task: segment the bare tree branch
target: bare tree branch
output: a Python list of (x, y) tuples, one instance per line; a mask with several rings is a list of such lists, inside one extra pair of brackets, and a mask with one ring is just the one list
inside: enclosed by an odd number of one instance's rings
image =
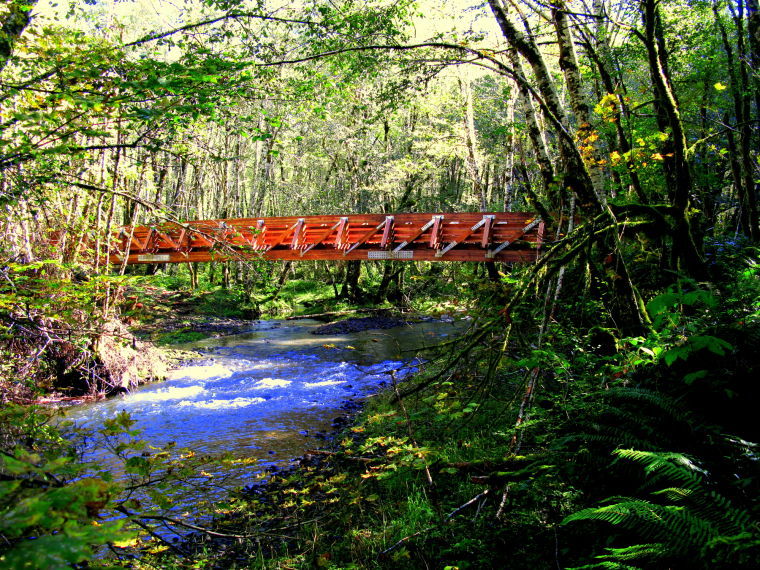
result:
[(246, 12), (232, 11), (220, 16), (200, 21), (185, 25), (171, 30), (149, 34), (135, 41), (123, 44), (123, 47), (132, 47), (159, 40), (184, 32), (212, 25), (221, 22), (230, 20), (253, 19), (285, 24), (298, 24), (315, 27), (326, 27), (322, 23), (305, 20), (282, 18), (264, 14), (259, 14), (252, 12)]

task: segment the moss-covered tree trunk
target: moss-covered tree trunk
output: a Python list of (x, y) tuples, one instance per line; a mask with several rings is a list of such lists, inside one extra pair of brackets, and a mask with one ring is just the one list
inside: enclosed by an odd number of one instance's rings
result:
[(643, 38), (647, 52), (647, 59), (655, 97), (654, 105), (660, 130), (669, 134), (661, 153), (673, 215), (673, 255), (675, 268), (688, 276), (701, 280), (707, 278), (706, 267), (700, 251), (694, 239), (690, 214), (693, 187), (691, 171), (687, 159), (687, 144), (684, 126), (676, 96), (671, 83), (668, 67), (668, 60), (658, 2), (654, 0), (642, 0), (641, 9), (644, 26)]

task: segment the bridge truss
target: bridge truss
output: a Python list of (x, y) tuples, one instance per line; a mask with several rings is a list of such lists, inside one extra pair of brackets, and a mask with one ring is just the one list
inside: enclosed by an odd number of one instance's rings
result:
[(509, 262), (534, 262), (540, 253), (545, 225), (535, 214), (518, 212), (496, 213), (450, 213), (420, 214), (414, 213), (338, 215), (208, 220), (122, 228), (108, 258), (111, 263), (122, 263), (126, 254), (126, 264), (220, 261), (258, 257), (281, 260), (402, 260), (480, 262), (488, 261)]

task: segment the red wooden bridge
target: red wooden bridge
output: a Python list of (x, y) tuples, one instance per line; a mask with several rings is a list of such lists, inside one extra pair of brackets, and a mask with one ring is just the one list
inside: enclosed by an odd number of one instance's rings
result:
[(516, 262), (535, 261), (540, 252), (545, 225), (533, 213), (507, 212), (503, 213), (373, 214), (251, 218), (197, 221), (122, 228), (108, 258), (111, 263), (122, 263), (126, 254), (126, 264), (219, 261), (256, 257), (281, 260), (407, 260), (481, 262), (485, 261)]

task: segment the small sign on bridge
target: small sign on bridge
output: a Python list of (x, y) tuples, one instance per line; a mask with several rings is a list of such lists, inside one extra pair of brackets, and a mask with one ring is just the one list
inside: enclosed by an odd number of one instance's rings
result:
[(385, 260), (389, 259), (404, 260), (410, 260), (414, 259), (414, 251), (409, 250), (403, 251), (371, 250), (367, 252), (367, 259), (372, 260)]

